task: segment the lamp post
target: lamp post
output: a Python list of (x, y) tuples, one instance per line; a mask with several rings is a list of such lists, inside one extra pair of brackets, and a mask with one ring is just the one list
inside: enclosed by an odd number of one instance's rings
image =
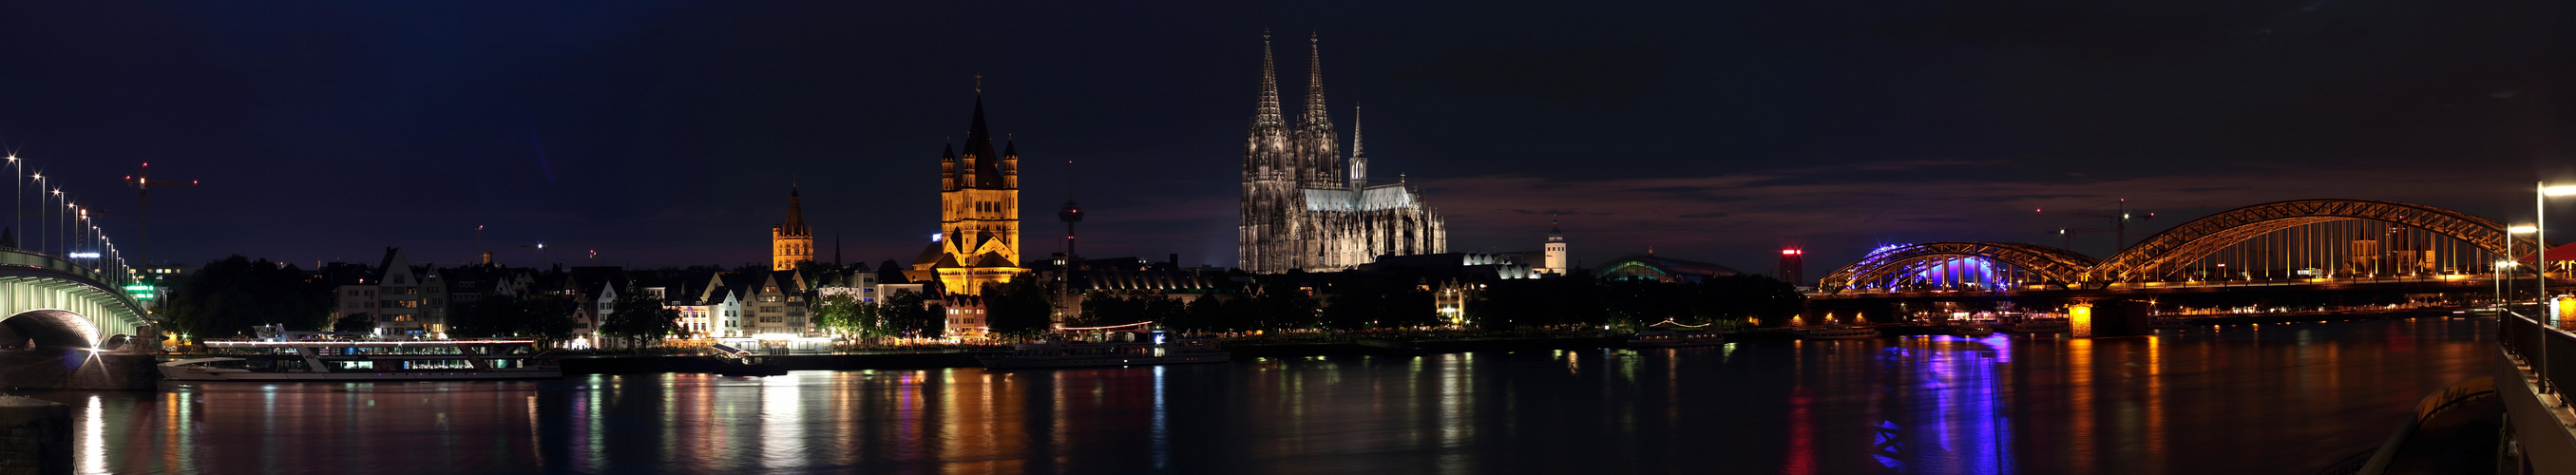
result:
[[(7, 157), (7, 161), (11, 168), (11, 174), (16, 190), (13, 194), (13, 224), (10, 229), (17, 235), (13, 239), (22, 239), (25, 232), (23, 228), (23, 193), (24, 189), (23, 164), (17, 157), (12, 154)], [(21, 247), (19, 243), (11, 242), (10, 247)]]
[(2547, 247), (2545, 237), (2545, 201), (2547, 197), (2576, 194), (2576, 186), (2562, 186), (2552, 187), (2543, 182), (2536, 184), (2535, 209), (2535, 244), (2538, 248), (2534, 259), (2539, 268), (2535, 271), (2538, 278), (2537, 286), (2539, 297), (2543, 303), (2543, 311), (2550, 313), (2549, 318), (2556, 320), (2554, 301), (2546, 291), (2547, 274), (2550, 269), (2546, 256)]
[[(41, 171), (33, 174), (31, 181), (36, 182), (40, 199), (39, 208), (41, 210), (46, 207), (46, 200), (45, 186), (43, 182), (44, 178)], [(33, 249), (38, 253), (42, 254), (45, 237), (51, 233), (49, 231), (42, 229), (46, 224), (47, 220), (43, 220), (41, 211), (39, 217), (40, 231), (35, 235), (39, 240), (38, 245)]]
[[(2518, 258), (2512, 255), (2512, 235), (2532, 234), (2537, 231), (2537, 225), (2526, 225), (2522, 226), (2512, 226), (2507, 228), (2508, 235), (2505, 244), (2505, 259), (2499, 262), (2498, 275), (2512, 275), (2512, 269), (2518, 266)], [(2500, 303), (2505, 302), (2504, 298), (2508, 295), (2505, 289), (2499, 291)], [(2509, 280), (2501, 283), (2501, 285), (2509, 286)]]

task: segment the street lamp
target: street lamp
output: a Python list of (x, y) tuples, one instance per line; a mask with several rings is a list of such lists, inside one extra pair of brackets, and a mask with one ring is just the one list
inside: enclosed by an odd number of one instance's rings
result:
[(2508, 254), (2506, 259), (2496, 261), (2492, 266), (2496, 290), (2496, 299), (2497, 305), (2503, 305), (2507, 302), (2505, 298), (2505, 293), (2502, 287), (2505, 283), (2505, 279), (2503, 277), (2509, 269), (2513, 267), (2515, 263)]
[[(45, 207), (44, 178), (41, 172), (32, 174), (32, 181), (36, 182), (39, 190), (39, 196), (40, 200), (39, 207), (40, 210)], [(39, 245), (35, 248), (38, 253), (42, 252), (43, 237), (49, 233), (40, 229), (40, 232), (36, 235), (39, 239)], [(40, 212), (39, 220), (41, 229), (45, 224), (45, 220), (43, 220)]]
[(2536, 186), (2535, 207), (2535, 245), (2539, 247), (2535, 257), (2535, 262), (2539, 267), (2536, 271), (2538, 278), (2538, 293), (2543, 302), (2543, 310), (2550, 313), (2549, 319), (2556, 320), (2554, 301), (2546, 291), (2547, 274), (2550, 269), (2546, 256), (2547, 248), (2545, 238), (2545, 201), (2547, 197), (2576, 194), (2576, 186), (2549, 186), (2544, 182), (2538, 182)]
[[(13, 154), (9, 154), (6, 159), (11, 168), (11, 175), (16, 189), (13, 195), (13, 224), (10, 230), (19, 235), (13, 239), (23, 239), (24, 232), (23, 225), (23, 201), (24, 179), (19, 176), (23, 171), (23, 162)], [(19, 243), (11, 242), (10, 247), (21, 247)]]

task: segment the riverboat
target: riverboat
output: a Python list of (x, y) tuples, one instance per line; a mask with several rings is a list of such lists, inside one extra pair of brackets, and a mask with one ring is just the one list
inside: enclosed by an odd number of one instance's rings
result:
[(2069, 332), (2073, 329), (2071, 325), (2066, 319), (2054, 318), (2029, 318), (1995, 324), (1995, 330), (2011, 333), (2056, 333)]
[(1802, 339), (1821, 340), (1851, 340), (1877, 338), (1881, 335), (1876, 329), (1835, 326), (1797, 330), (1796, 334)]
[(1711, 346), (1724, 344), (1724, 333), (1715, 331), (1647, 329), (1637, 332), (1626, 339), (1626, 346), (1632, 348), (1650, 348)]
[(411, 381), (557, 379), (564, 374), (552, 359), (541, 358), (531, 339), (480, 339), (470, 340), (205, 340), (206, 355), (162, 363), (156, 367), (168, 381)]
[(1934, 334), (1968, 337), (1983, 337), (1993, 335), (1994, 328), (1985, 325), (1971, 324), (1951, 324), (1936, 326), (1933, 330)]
[(1089, 333), (1061, 333), (1033, 343), (1015, 345), (1011, 354), (975, 357), (984, 367), (996, 369), (1119, 366), (1228, 362), (1231, 354), (1218, 347), (1217, 338), (1178, 335), (1160, 331), (1133, 330)]

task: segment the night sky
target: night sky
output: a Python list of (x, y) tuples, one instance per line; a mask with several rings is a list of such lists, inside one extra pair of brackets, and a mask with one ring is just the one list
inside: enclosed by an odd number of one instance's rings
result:
[[(1406, 174), (1449, 219), (1452, 251), (1537, 250), (1551, 214), (1560, 215), (1577, 258), (1590, 264), (1645, 251), (1768, 273), (1781, 245), (1808, 247), (1812, 278), (1881, 243), (1971, 240), (2059, 243), (2053, 229), (2103, 223), (2033, 217), (2032, 208), (2080, 209), (2122, 199), (2160, 215), (2132, 238), (2225, 208), (2293, 198), (2354, 198), (2418, 202), (2497, 218), (2529, 219), (2532, 181), (2576, 179), (2568, 148), (2575, 9), (2551, 1), (2189, 0), (2129, 2), (1268, 2), (1250, 5), (942, 2), (924, 7), (774, 2), (331, 2), (11, 3), (0, 6), (0, 142), (103, 211), (118, 243), (133, 243), (135, 195), (118, 182), (148, 160), (157, 180), (202, 180), (203, 188), (155, 192), (155, 259), (197, 263), (234, 253), (291, 262), (375, 261), (384, 246), (405, 247), (413, 262), (462, 263), (477, 253), (475, 226), (506, 264), (535, 264), (537, 241), (557, 263), (641, 266), (766, 263), (768, 234), (795, 182), (827, 262), (837, 237), (848, 262), (911, 261), (936, 227), (938, 156), (945, 140), (964, 139), (978, 73), (994, 131), (1020, 138), (1026, 254), (1055, 252), (1053, 210), (1070, 195), (1085, 204), (1084, 255), (1181, 256), (1184, 264), (1234, 265), (1242, 140), (1254, 105), (1263, 29), (1276, 32), (1284, 96), (1303, 97), (1308, 34), (1320, 35), (1326, 91), (1345, 141), (1361, 104), (1373, 182)], [(2077, 251), (2106, 255), (2110, 236), (2079, 239)]]

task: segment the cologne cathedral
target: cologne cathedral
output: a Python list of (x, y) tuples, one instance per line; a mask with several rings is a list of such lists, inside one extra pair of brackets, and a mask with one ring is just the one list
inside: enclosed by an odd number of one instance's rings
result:
[(1241, 269), (1261, 274), (1303, 269), (1314, 272), (1343, 270), (1374, 261), (1378, 256), (1445, 253), (1444, 220), (1401, 177), (1393, 183), (1369, 185), (1356, 115), (1347, 175), (1322, 90), (1319, 47), (1311, 37), (1308, 88), (1304, 109), (1292, 124), (1283, 113), (1269, 39), (1265, 33), (1259, 100), (1249, 128), (1243, 166), (1239, 237)]

